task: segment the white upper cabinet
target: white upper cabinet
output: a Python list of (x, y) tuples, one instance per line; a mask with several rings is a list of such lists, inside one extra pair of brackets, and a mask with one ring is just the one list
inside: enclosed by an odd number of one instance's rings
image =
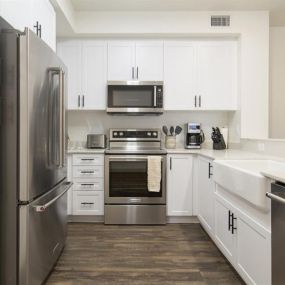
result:
[(85, 109), (96, 109), (103, 110), (106, 108), (107, 72), (107, 44), (104, 42), (90, 41), (92, 40), (83, 42), (82, 47), (82, 92), (85, 97)]
[(135, 75), (135, 43), (127, 41), (117, 41), (113, 42), (109, 42), (108, 47), (108, 80), (133, 80)]
[(168, 158), (167, 183), (167, 216), (193, 216), (193, 200), (192, 173), (193, 159), (192, 155), (169, 155)]
[(40, 37), (54, 50), (56, 49), (56, 15), (54, 10), (51, 4), (48, 0), (16, 0), (10, 1), (4, 0), (0, 0), (0, 16), (4, 18), (7, 21), (16, 29), (23, 31), (25, 27), (29, 28), (33, 31)]
[(202, 41), (190, 40), (188, 41), (171, 41), (165, 42), (164, 59), (164, 80), (165, 90), (164, 94), (165, 102), (165, 109), (170, 110), (237, 110), (237, 42), (234, 40), (216, 40)]
[(88, 40), (85, 41), (76, 40), (72, 41), (63, 41), (58, 44), (58, 54), (68, 68), (68, 109), (82, 109), (103, 110), (106, 108), (107, 74), (107, 45), (104, 41)]
[(68, 105), (68, 109), (78, 109), (82, 105), (81, 80), (81, 69), (82, 71), (81, 64), (81, 45), (79, 41), (66, 41), (58, 43), (57, 52), (59, 56), (62, 60), (68, 69), (67, 74), (67, 83)]
[(161, 42), (146, 41), (144, 42), (118, 41), (111, 41), (108, 45), (108, 80), (123, 80), (158, 81), (163, 79), (163, 43)]
[(165, 93), (164, 102), (164, 108), (167, 110), (188, 110), (193, 108), (194, 104), (194, 98), (197, 87), (196, 86), (196, 64), (195, 45), (189, 41), (185, 42), (179, 41), (172, 41), (170, 42), (165, 42), (164, 51), (164, 95)]
[(197, 63), (198, 87), (197, 91), (199, 108), (203, 109), (222, 110), (235, 110), (237, 106), (237, 50), (236, 41), (228, 41), (222, 40), (220, 41), (207, 41), (198, 43), (197, 54)]
[(146, 42), (136, 42), (136, 65), (135, 69), (136, 73), (136, 78), (141, 81), (163, 81), (163, 42), (156, 42), (148, 41)]

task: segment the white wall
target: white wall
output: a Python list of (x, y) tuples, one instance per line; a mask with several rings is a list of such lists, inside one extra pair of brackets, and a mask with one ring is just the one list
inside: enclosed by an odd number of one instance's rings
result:
[[(68, 111), (68, 133), (71, 141), (86, 141), (86, 135), (90, 133), (105, 133), (108, 135), (109, 128), (162, 128), (163, 125), (172, 126), (180, 125), (182, 128), (186, 122), (198, 122), (202, 124), (202, 128), (205, 133), (206, 139), (209, 143), (210, 141), (211, 126), (227, 126), (228, 120), (228, 112), (201, 112), (197, 111), (193, 112), (183, 111), (169, 111), (160, 116), (115, 116), (109, 115), (104, 111)], [(184, 147), (184, 133), (183, 133), (177, 137), (177, 147)]]
[(284, 112), (285, 104), (285, 27), (271, 27), (270, 30), (270, 138), (285, 138), (285, 110)]

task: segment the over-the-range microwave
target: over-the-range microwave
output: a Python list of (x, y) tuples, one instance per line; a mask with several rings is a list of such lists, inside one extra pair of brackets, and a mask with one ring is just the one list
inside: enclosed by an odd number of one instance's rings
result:
[(163, 81), (108, 81), (108, 90), (107, 109), (107, 113), (112, 114), (140, 115), (159, 115), (163, 113)]

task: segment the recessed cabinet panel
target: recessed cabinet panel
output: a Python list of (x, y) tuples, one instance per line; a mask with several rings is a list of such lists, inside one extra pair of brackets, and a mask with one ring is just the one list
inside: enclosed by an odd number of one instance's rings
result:
[(107, 72), (107, 44), (103, 42), (89, 41), (85, 41), (82, 45), (82, 93), (85, 97), (84, 99), (85, 109), (93, 109), (102, 110), (106, 109)]
[(214, 224), (214, 184), (212, 176), (212, 161), (207, 159), (203, 157), (199, 157), (197, 161), (198, 165), (197, 181), (197, 185), (198, 205), (198, 217), (203, 225), (209, 233), (213, 232)]
[(67, 83), (68, 105), (68, 109), (78, 109), (82, 105), (82, 101), (81, 94), (82, 96), (81, 85), (81, 48), (81, 44), (77, 41), (68, 41), (62, 42), (58, 45), (58, 54), (68, 69), (67, 74)]
[(192, 216), (193, 212), (192, 181), (192, 167), (193, 159), (191, 155), (171, 155), (168, 157), (167, 194), (167, 216)]
[(121, 81), (127, 80), (131, 80), (135, 79), (135, 42), (114, 41), (116, 42), (109, 42), (108, 45), (108, 80)]
[(195, 45), (190, 42), (183, 42), (180, 41), (176, 42), (165, 42), (164, 53), (164, 93), (165, 103), (164, 108), (167, 110), (192, 110), (195, 106), (195, 93), (197, 89), (196, 82), (196, 56)]
[(135, 69), (137, 79), (141, 81), (163, 81), (163, 42), (154, 42), (150, 41), (148, 42), (140, 42), (136, 43), (136, 64)]
[(197, 93), (199, 102), (199, 106), (201, 109), (216, 110), (235, 110), (237, 107), (237, 50), (236, 41), (208, 41), (198, 43), (197, 52), (197, 58), (198, 66), (197, 64), (198, 86)]

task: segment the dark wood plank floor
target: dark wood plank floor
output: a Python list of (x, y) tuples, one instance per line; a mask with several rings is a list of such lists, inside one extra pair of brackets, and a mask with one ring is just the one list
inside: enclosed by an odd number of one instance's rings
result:
[(166, 285), (175, 284), (180, 285), (193, 284), (219, 284), (229, 285), (244, 284), (237, 274), (203, 230), (199, 224), (170, 224), (166, 226), (106, 226), (99, 224), (74, 223), (69, 225), (67, 243), (62, 255), (46, 284), (50, 285), (59, 284), (64, 285), (105, 284), (128, 285), (157, 284)]

